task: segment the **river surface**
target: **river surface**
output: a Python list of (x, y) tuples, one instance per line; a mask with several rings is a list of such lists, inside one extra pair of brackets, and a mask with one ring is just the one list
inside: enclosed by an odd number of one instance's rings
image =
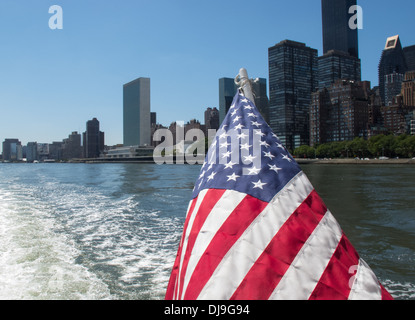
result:
[[(181, 235), (185, 214), (200, 167), (195, 165), (113, 164), (0, 164), (0, 299), (123, 299), (163, 299)], [(415, 166), (361, 165), (302, 165), (303, 169), (362, 258), (369, 264), (385, 287), (396, 299), (415, 300)]]

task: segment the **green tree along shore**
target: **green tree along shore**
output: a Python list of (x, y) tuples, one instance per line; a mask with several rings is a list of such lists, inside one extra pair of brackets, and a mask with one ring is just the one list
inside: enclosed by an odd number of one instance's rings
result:
[(353, 158), (357, 157), (362, 158), (368, 158), (391, 157), (410, 158), (415, 157), (415, 136), (407, 135), (406, 134), (397, 136), (393, 135), (385, 135), (381, 135), (373, 136), (368, 140), (358, 137), (351, 141), (332, 142), (319, 145), (312, 147), (305, 145), (296, 148), (293, 153), (297, 158)]

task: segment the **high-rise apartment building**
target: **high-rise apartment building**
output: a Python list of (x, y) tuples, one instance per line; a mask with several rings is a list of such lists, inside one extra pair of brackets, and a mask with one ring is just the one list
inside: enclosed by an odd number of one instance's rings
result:
[(346, 80), (361, 81), (361, 60), (345, 52), (334, 50), (329, 50), (328, 52), (318, 58), (318, 67), (319, 89), (327, 88), (331, 86), (335, 81), (341, 79)]
[(407, 71), (407, 66), (405, 57), (400, 40), (398, 35), (388, 38), (380, 60), (378, 69), (379, 85), (380, 96), (384, 105), (389, 105), (392, 101), (393, 97), (401, 92), (401, 84), (403, 80), (405, 72)]
[(309, 144), (309, 110), (312, 92), (316, 90), (318, 86), (318, 71), (317, 50), (306, 46), (306, 44), (288, 40), (285, 40), (268, 49), (269, 67), (269, 125), (278, 136), (285, 147), (292, 150), (300, 146)]
[(331, 50), (336, 50), (345, 52), (356, 58), (359, 58), (358, 41), (358, 28), (350, 28), (349, 21), (352, 17), (354, 13), (348, 13), (351, 7), (357, 4), (356, 0), (321, 0), (322, 10), (323, 41), (323, 54), (327, 53)]
[(99, 121), (95, 117), (91, 120), (87, 121), (86, 126), (86, 132), (83, 133), (83, 137), (84, 157), (87, 158), (98, 158), (104, 150), (104, 133), (100, 131)]
[(223, 124), (222, 123), (226, 116), (229, 110), (237, 90), (237, 87), (233, 78), (225, 78), (225, 77), (219, 79), (219, 124)]
[(409, 46), (402, 49), (404, 53), (408, 71), (415, 71), (415, 45), (411, 45), (413, 46)]
[(313, 93), (310, 111), (310, 145), (315, 145), (330, 142), (348, 140), (352, 140), (356, 137), (367, 137), (367, 132), (369, 120), (370, 90), (370, 82), (358, 82), (343, 80), (337, 80), (333, 85)]
[(128, 83), (123, 85), (123, 142), (124, 146), (140, 146), (151, 145), (151, 127), (150, 104), (150, 79), (141, 77), (134, 80)]
[(30, 142), (27, 144), (26, 151), (26, 158), (28, 163), (33, 162), (40, 159), (38, 157), (37, 146), (37, 142)]
[(403, 104), (407, 106), (415, 106), (415, 71), (408, 71), (405, 75), (404, 81), (402, 83), (402, 89), (401, 93), (403, 98)]
[(3, 161), (17, 161), (22, 159), (22, 147), (21, 142), (17, 139), (6, 139), (3, 143)]

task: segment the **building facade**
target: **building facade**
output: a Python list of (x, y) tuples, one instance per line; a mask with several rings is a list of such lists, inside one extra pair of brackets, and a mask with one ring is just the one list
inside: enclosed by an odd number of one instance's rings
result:
[(237, 91), (237, 87), (233, 78), (220, 78), (219, 81), (219, 124), (221, 124), (225, 118), (229, 110), (232, 103), (234, 97)]
[(140, 146), (151, 145), (151, 127), (150, 104), (150, 79), (141, 77), (123, 85), (123, 142), (124, 146)]
[(407, 70), (410, 71), (415, 71), (415, 45), (411, 45), (413, 46), (410, 46), (403, 48), (403, 53), (404, 51), (405, 58), (407, 65)]
[(310, 109), (310, 145), (312, 146), (324, 143), (337, 141), (352, 140), (356, 137), (363, 137), (367, 139), (369, 118), (370, 92), (370, 83), (366, 82), (358, 82), (343, 80), (338, 80), (331, 86), (313, 93)]
[(278, 135), (280, 140), (286, 148), (293, 150), (301, 145), (309, 145), (309, 110), (312, 92), (316, 91), (318, 84), (318, 71), (317, 50), (306, 46), (306, 44), (288, 40), (285, 40), (268, 49), (269, 67), (269, 124), (273, 131)]
[(356, 0), (321, 0), (322, 12), (323, 40), (323, 54), (327, 53), (331, 50), (336, 50), (345, 52), (356, 58), (359, 58), (358, 41), (358, 28), (353, 29), (349, 27), (349, 21), (354, 13), (349, 13), (349, 9), (353, 6), (357, 4)]
[(27, 144), (26, 151), (26, 156), (27, 162), (33, 162), (39, 160), (38, 153), (37, 148), (38, 150), (37, 142), (30, 142)]
[(327, 88), (331, 86), (335, 81), (341, 79), (346, 80), (361, 81), (361, 63), (360, 59), (350, 55), (350, 54), (341, 51), (333, 50), (329, 50), (328, 52), (318, 58), (318, 65), (319, 89)]
[(23, 155), (22, 152), (22, 147), (21, 142), (17, 139), (6, 139), (3, 143), (3, 161), (17, 161), (22, 160)]
[(401, 85), (404, 75), (407, 70), (406, 60), (398, 34), (387, 39), (385, 47), (382, 53), (378, 68), (379, 88), (381, 98), (384, 105), (388, 105), (391, 104), (393, 97), (401, 92)]
[(405, 75), (404, 79), (402, 83), (402, 89), (401, 93), (403, 98), (403, 104), (409, 106), (415, 106), (415, 71), (410, 71), (405, 74)]
[(100, 126), (99, 122), (96, 117), (91, 120), (87, 121), (86, 126), (86, 132), (83, 133), (83, 138), (84, 158), (96, 158), (100, 157), (100, 155), (104, 150), (104, 133), (100, 131)]

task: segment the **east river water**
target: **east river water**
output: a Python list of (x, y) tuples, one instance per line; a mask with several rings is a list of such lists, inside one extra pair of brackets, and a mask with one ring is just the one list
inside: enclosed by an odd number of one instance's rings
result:
[[(0, 299), (119, 299), (123, 300), (142, 299), (163, 299), (181, 235), (186, 210), (200, 166), (192, 165), (120, 164), (0, 164)], [(392, 165), (301, 165), (304, 171), (360, 255), (372, 268), (382, 283), (396, 299), (415, 300), (415, 166)]]

